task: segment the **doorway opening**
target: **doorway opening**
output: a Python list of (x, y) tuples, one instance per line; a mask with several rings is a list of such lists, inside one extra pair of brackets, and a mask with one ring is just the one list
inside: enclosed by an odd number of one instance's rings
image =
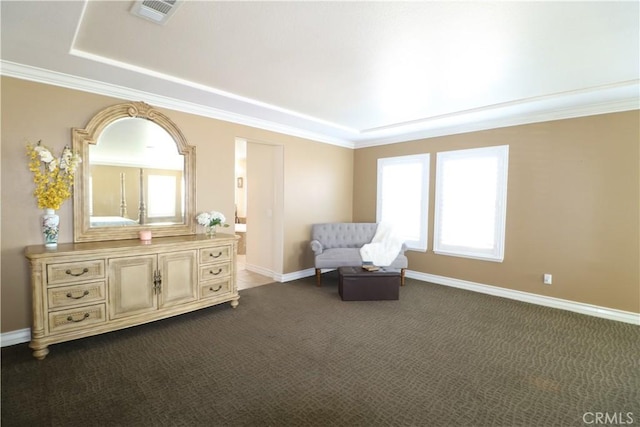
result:
[(242, 289), (274, 282), (282, 268), (282, 228), (281, 224), (283, 207), (282, 201), (283, 181), (283, 146), (253, 142), (237, 137), (235, 150), (236, 154), (235, 169), (235, 234), (241, 237), (238, 243), (238, 288)]

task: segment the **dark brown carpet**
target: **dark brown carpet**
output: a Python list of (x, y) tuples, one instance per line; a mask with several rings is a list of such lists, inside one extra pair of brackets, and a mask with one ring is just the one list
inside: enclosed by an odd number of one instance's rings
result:
[(594, 426), (592, 413), (623, 414), (640, 425), (640, 327), (407, 279), (398, 301), (342, 302), (337, 293), (337, 279), (334, 271), (324, 275), (324, 287), (317, 288), (313, 277), (283, 284), (276, 283), (242, 291), (240, 305), (235, 311), (227, 304), (151, 324), (99, 336), (51, 346), (51, 354), (43, 361), (34, 360), (26, 344), (2, 348), (2, 426), (489, 426)]

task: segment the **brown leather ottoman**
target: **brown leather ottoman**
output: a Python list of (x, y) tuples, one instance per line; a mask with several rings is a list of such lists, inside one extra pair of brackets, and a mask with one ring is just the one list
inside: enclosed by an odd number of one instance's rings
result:
[(401, 282), (401, 274), (400, 270), (392, 269), (381, 269), (377, 271), (371, 272), (359, 267), (340, 267), (338, 271), (339, 275), (339, 294), (343, 301), (395, 300), (399, 300), (399, 289)]

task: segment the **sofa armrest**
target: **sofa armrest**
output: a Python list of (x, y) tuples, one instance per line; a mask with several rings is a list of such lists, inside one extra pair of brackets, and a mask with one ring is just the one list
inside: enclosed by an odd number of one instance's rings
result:
[(321, 242), (317, 240), (313, 240), (310, 242), (310, 246), (315, 255), (320, 255), (323, 251), (323, 246)]

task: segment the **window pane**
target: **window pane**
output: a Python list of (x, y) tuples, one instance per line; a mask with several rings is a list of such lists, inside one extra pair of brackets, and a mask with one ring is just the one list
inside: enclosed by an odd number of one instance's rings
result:
[(494, 244), (495, 225), (494, 221), (495, 215), (497, 171), (497, 163), (495, 159), (487, 158), (479, 159), (464, 159), (451, 161), (444, 163), (443, 180), (442, 218), (441, 229), (442, 233), (441, 242), (447, 245), (456, 245), (487, 249), (492, 248)]
[(378, 187), (377, 218), (378, 222), (384, 221), (392, 224), (396, 233), (403, 237), (408, 247), (412, 249), (426, 250), (427, 234), (428, 185), (429, 169), (429, 154), (378, 159)]
[(508, 152), (508, 146), (463, 150), (438, 153), (436, 188), (436, 212), (434, 236), (434, 252), (490, 259), (502, 261), (503, 257), (504, 237), (504, 227), (506, 211), (506, 188)]

